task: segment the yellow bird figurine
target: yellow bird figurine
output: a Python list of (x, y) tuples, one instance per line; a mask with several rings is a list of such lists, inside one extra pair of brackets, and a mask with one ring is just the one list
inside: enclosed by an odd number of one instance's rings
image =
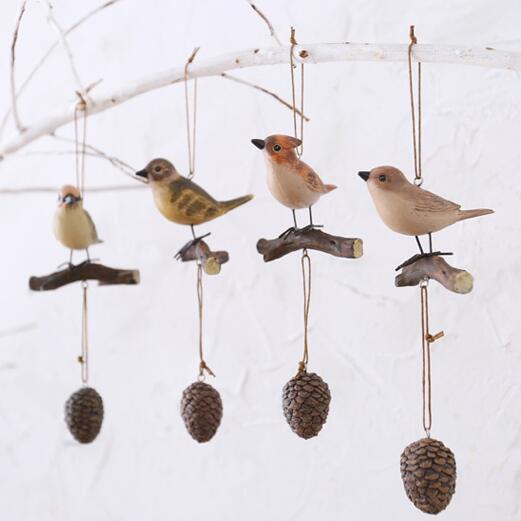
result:
[(183, 252), (209, 234), (199, 237), (195, 237), (194, 226), (202, 224), (221, 216), (251, 200), (254, 196), (250, 194), (226, 201), (219, 201), (215, 199), (202, 188), (191, 180), (179, 174), (173, 164), (166, 159), (158, 158), (149, 162), (143, 170), (136, 172), (136, 176), (146, 178), (152, 190), (155, 205), (164, 217), (173, 222), (185, 225), (190, 225), (192, 232), (193, 240), (186, 244), (175, 257), (181, 256)]
[(90, 215), (83, 207), (83, 201), (79, 189), (71, 185), (65, 185), (59, 190), (58, 205), (54, 215), (54, 233), (57, 239), (61, 244), (70, 249), (69, 266), (72, 266), (72, 258), (74, 250), (85, 250), (87, 255), (87, 262), (91, 262), (88, 248), (92, 245), (103, 242), (98, 237), (95, 225)]

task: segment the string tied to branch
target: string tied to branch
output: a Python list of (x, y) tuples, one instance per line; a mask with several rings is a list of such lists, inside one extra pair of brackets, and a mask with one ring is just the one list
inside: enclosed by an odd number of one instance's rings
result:
[(196, 126), (197, 104), (197, 78), (193, 78), (193, 94), (192, 125), (190, 121), (190, 103), (188, 86), (189, 74), (188, 70), (195, 58), (200, 48), (199, 47), (195, 47), (185, 64), (184, 71), (184, 83), (185, 105), (186, 127), (187, 136), (188, 156), (189, 172), (187, 177), (190, 179), (195, 175), (195, 160), (196, 138)]
[[(294, 27), (291, 27), (290, 38), (290, 66), (291, 80), (292, 102), (293, 123), (294, 129), (294, 137), (301, 140), (301, 146), (296, 148), (297, 157), (301, 157), (303, 153), (304, 129), (304, 63), (301, 61), (300, 74), (300, 111), (297, 110), (296, 105), (296, 86), (294, 69), (296, 69), (294, 53), (294, 49), (297, 44)], [(300, 137), (297, 128), (297, 118), (298, 112), (300, 115)]]
[(408, 48), (408, 62), (409, 84), (409, 91), (412, 126), (413, 150), (414, 167), (415, 175), (414, 184), (419, 187), (423, 184), (421, 155), (422, 151), (421, 146), (422, 109), (421, 100), (421, 88), (422, 70), (420, 60), (417, 64), (417, 122), (416, 120), (415, 109), (414, 90), (413, 71), (412, 62), (413, 46), (417, 44), (417, 38), (415, 34), (415, 26), (411, 25), (409, 31), (410, 42)]

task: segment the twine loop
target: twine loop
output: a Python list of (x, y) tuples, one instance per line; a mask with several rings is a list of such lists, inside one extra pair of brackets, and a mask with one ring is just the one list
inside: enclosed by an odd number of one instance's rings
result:
[(311, 259), (306, 248), (304, 248), (302, 254), (301, 263), (304, 303), (303, 309), (304, 327), (304, 344), (303, 357), (298, 366), (298, 371), (297, 376), (307, 371), (307, 366), (309, 358), (308, 345), (308, 326), (310, 305), (311, 289)]
[(409, 91), (412, 126), (413, 150), (414, 167), (415, 175), (414, 184), (419, 187), (423, 184), (422, 174), (421, 147), (421, 132), (422, 116), (421, 93), (421, 61), (417, 62), (417, 97), (418, 101), (417, 114), (417, 121), (416, 123), (412, 63), (412, 54), (413, 46), (417, 44), (417, 39), (415, 33), (415, 28), (411, 24), (409, 33), (410, 42), (408, 48), (408, 62), (409, 84)]
[(188, 70), (189, 66), (194, 60), (196, 55), (200, 48), (196, 46), (184, 66), (184, 82), (185, 104), (186, 128), (187, 136), (188, 154), (189, 172), (187, 177), (190, 179), (195, 175), (195, 160), (196, 138), (196, 125), (197, 103), (197, 78), (193, 78), (193, 115), (192, 128), (191, 130), (190, 117), (190, 105), (188, 87), (188, 83), (189, 75)]
[[(86, 136), (87, 134), (87, 103), (82, 94), (78, 91), (75, 91), (79, 99), (75, 106), (74, 113), (74, 131), (75, 153), (75, 170), (76, 186), (80, 192), (82, 199), (84, 199), (85, 177)], [(79, 135), (80, 134), (78, 116), (79, 111), (83, 115), (82, 120), (81, 139)]]
[(205, 372), (210, 375), (215, 377), (213, 371), (209, 368), (204, 359), (203, 348), (203, 292), (202, 275), (203, 269), (201, 263), (197, 261), (197, 285), (196, 287), (198, 303), (199, 331), (199, 373), (198, 377), (200, 381), (205, 380)]
[(421, 310), (422, 342), (422, 398), (423, 426), (425, 433), (429, 439), (432, 425), (432, 392), (431, 369), (431, 344), (444, 336), (443, 330), (433, 335), (429, 331), (428, 283), (425, 279), (420, 282)]
[(301, 61), (300, 76), (300, 136), (299, 138), (297, 127), (296, 89), (295, 84), (295, 78), (294, 69), (296, 66), (294, 63), (294, 49), (297, 44), (295, 36), (295, 29), (291, 26), (290, 39), (290, 66), (291, 80), (292, 102), (293, 121), (294, 131), (294, 135), (296, 139), (300, 139), (301, 143), (300, 147), (295, 148), (297, 155), (300, 159), (303, 153), (304, 129), (304, 63)]

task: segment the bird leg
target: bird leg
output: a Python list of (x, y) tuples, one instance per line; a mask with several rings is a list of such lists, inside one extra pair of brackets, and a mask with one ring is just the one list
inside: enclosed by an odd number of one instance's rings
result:
[(198, 237), (195, 235), (194, 226), (190, 224), (193, 238), (193, 239), (185, 244), (174, 256), (176, 260), (181, 260), (183, 256), (188, 250), (191, 247), (195, 245), (203, 239), (210, 235), (212, 233), (210, 232), (208, 233)]
[(308, 231), (312, 229), (322, 228), (324, 226), (322, 225), (318, 225), (313, 223), (312, 211), (312, 207), (310, 205), (308, 208), (309, 212), (310, 224), (301, 229), (298, 230), (298, 233), (302, 233)]
[(59, 269), (64, 266), (67, 266), (71, 271), (74, 266), (72, 262), (73, 256), (73, 249), (70, 249), (69, 261), (67, 263), (67, 261), (62, 263), (57, 266), (57, 269)]
[(412, 264), (422, 258), (432, 257), (436, 256), (440, 256), (453, 255), (453, 252), (445, 252), (437, 251), (433, 252), (432, 239), (432, 233), (429, 233), (429, 252), (425, 253), (422, 247), (419, 237), (415, 236), (416, 241), (420, 250), (420, 254), (416, 254), (411, 257), (398, 266), (394, 271), (397, 271), (403, 268)]
[(282, 233), (283, 234), (280, 234), (278, 238), (286, 239), (288, 237), (293, 234), (296, 234), (299, 230), (296, 219), (295, 209), (292, 209), (292, 213), (294, 222), (294, 226), (289, 228)]

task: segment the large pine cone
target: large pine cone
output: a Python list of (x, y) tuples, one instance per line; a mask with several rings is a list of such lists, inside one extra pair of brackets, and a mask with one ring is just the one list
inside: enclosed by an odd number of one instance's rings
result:
[(306, 439), (316, 436), (322, 428), (327, 419), (331, 397), (328, 385), (316, 374), (303, 371), (298, 374), (286, 383), (283, 389), (283, 409), (285, 417), (292, 430), (299, 436)]
[(104, 411), (102, 398), (95, 389), (88, 387), (83, 387), (71, 395), (65, 405), (65, 419), (68, 427), (73, 437), (80, 443), (90, 443), (96, 438), (100, 431), (103, 419)]
[(402, 477), (406, 493), (409, 498), (417, 508), (426, 513), (437, 514), (448, 506), (455, 491), (456, 471), (455, 454), (440, 441), (429, 438), (423, 438), (407, 446), (401, 456), (400, 464)]
[(192, 384), (183, 391), (181, 403), (181, 414), (187, 429), (192, 438), (200, 443), (209, 441), (215, 434), (220, 424), (223, 413), (223, 407), (221, 398), (217, 390), (210, 385), (199, 381)]

